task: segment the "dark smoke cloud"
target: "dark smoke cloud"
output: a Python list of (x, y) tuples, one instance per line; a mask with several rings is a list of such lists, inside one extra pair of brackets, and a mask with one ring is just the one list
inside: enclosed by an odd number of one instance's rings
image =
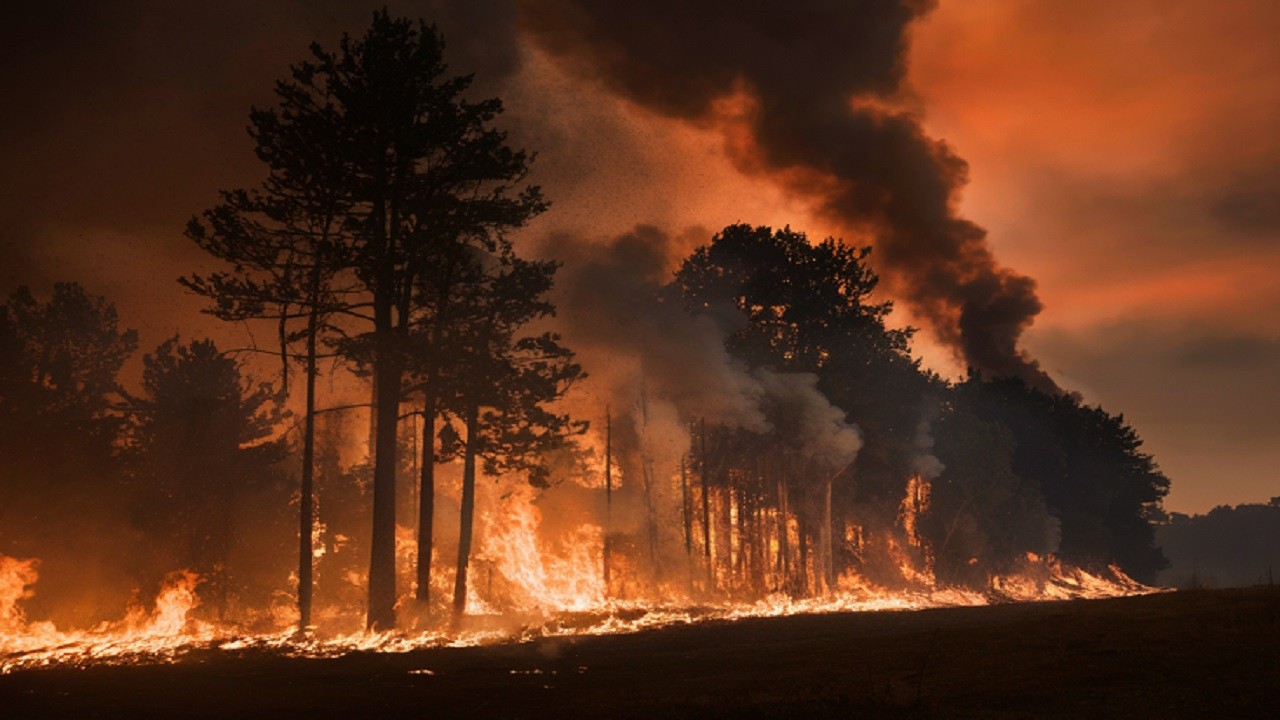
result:
[[(562, 233), (547, 240), (547, 250), (567, 259), (557, 279), (557, 326), (591, 371), (596, 396), (613, 406), (618, 418), (632, 425), (631, 435), (648, 437), (645, 453), (663, 459), (671, 469), (689, 449), (688, 423), (698, 420), (759, 433), (774, 433), (804, 456), (837, 471), (852, 463), (862, 445), (861, 432), (817, 388), (817, 377), (807, 373), (780, 373), (766, 367), (752, 368), (726, 351), (726, 338), (747, 320), (734, 306), (689, 312), (672, 280), (672, 270), (696, 244), (706, 242), (706, 231), (691, 230), (682, 235), (671, 235), (646, 225), (606, 241), (592, 242)], [(643, 387), (643, 412), (627, 411), (640, 406), (637, 397)]]
[[(957, 193), (966, 181), (967, 165), (942, 142), (927, 138), (916, 117), (893, 107), (903, 93), (904, 57), (910, 22), (929, 10), (932, 4), (908, 0), (822, 1), (796, 5), (661, 0), (645, 3), (599, 3), (576, 0), (549, 0), (520, 6), (522, 25), (542, 48), (578, 73), (598, 77), (613, 91), (659, 113), (699, 124), (725, 124), (730, 152), (741, 170), (766, 176), (815, 202), (819, 210), (852, 230), (873, 230), (877, 236), (879, 262), (903, 299), (970, 365), (990, 375), (1016, 375), (1039, 387), (1058, 390), (1052, 380), (1018, 346), (1020, 336), (1041, 309), (1033, 280), (997, 265), (982, 228), (954, 214)], [(749, 105), (725, 122), (725, 100), (746, 93)], [(746, 130), (745, 143), (733, 131)]]

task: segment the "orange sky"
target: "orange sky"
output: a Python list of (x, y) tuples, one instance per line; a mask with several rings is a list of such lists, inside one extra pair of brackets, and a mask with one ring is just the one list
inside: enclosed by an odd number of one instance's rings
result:
[(1166, 507), (1186, 511), (1280, 495), (1280, 382), (1280, 110), (1280, 4), (1259, 0), (1066, 3), (1036, 0), (946, 0), (915, 33), (909, 78), (921, 98), (930, 132), (952, 143), (972, 168), (962, 210), (987, 229), (1002, 261), (1037, 278), (1046, 309), (1026, 338), (1028, 347), (1069, 385), (1131, 419), (1174, 482)]
[[(999, 262), (1037, 279), (1045, 310), (1023, 340), (1056, 379), (1131, 420), (1174, 482), (1167, 508), (1201, 512), (1219, 503), (1263, 502), (1280, 491), (1280, 208), (1280, 4), (1264, 0), (1081, 0), (943, 0), (914, 30), (903, 103), (922, 112), (927, 132), (948, 142), (971, 165), (960, 213), (988, 229)], [(361, 27), (369, 10), (338, 1), (295, 5), (230, 2), (212, 8), (143, 1), (114, 11), (84, 4), (23, 10), (2, 29), (0, 62), (19, 71), (0, 78), (0, 153), (8, 162), (0, 185), (0, 292), (25, 283), (45, 292), (54, 279), (74, 279), (116, 301), (127, 324), (141, 328), (146, 351), (169, 334), (229, 333), (196, 313), (201, 304), (171, 281), (206, 262), (180, 234), (185, 219), (216, 200), (215, 190), (255, 182), (259, 173), (243, 128), (250, 104), (270, 102), (270, 85), (314, 38), (331, 43), (340, 29)], [(677, 231), (694, 225), (711, 231), (732, 222), (793, 225), (817, 236), (834, 231), (811, 218), (805, 205), (762, 179), (740, 175), (725, 156), (721, 134), (641, 111), (589, 81), (568, 76), (525, 41), (511, 57), (493, 57), (507, 17), (495, 9), (478, 22), (460, 3), (391, 2), (392, 12), (438, 17), (460, 66), (497, 79), (514, 139), (541, 152), (535, 172), (555, 205), (526, 234), (531, 242), (560, 229), (604, 237), (647, 223)], [(918, 349), (941, 371), (956, 368), (926, 337)], [(473, 38), (449, 27), (483, 27)]]

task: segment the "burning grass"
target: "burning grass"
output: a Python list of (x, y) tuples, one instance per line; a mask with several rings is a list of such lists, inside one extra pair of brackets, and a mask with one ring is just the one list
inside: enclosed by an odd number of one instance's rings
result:
[(1081, 602), (1038, 602), (900, 612), (810, 614), (677, 625), (649, 632), (545, 638), (464, 648), (416, 648), (400, 653), (347, 651), (332, 658), (291, 658), (272, 648), (191, 649), (178, 663), (79, 667), (65, 665), (0, 674), (0, 703), (7, 717), (365, 717), (421, 717), (424, 712), (444, 717), (634, 717), (638, 718), (801, 717), (965, 718), (970, 717), (1272, 717), (1280, 654), (1280, 591), (1262, 587), (1244, 590), (1193, 591)]
[[(1066, 566), (1051, 558), (1027, 557), (1018, 573), (994, 578), (984, 591), (928, 585), (896, 590), (877, 587), (850, 573), (840, 578), (834, 591), (814, 597), (796, 598), (777, 592), (755, 600), (736, 600), (726, 597), (696, 600), (690, 594), (673, 592), (670, 599), (620, 600), (603, 597), (601, 581), (573, 577), (575, 569), (592, 572), (561, 559), (515, 553), (499, 569), (505, 596), (519, 598), (502, 611), (468, 616), (459, 623), (435, 623), (441, 627), (392, 633), (301, 634), (285, 629), (263, 633), (247, 633), (242, 626), (199, 620), (193, 612), (199, 605), (199, 577), (186, 571), (171, 574), (150, 608), (134, 605), (121, 620), (86, 629), (63, 630), (48, 622), (27, 622), (20, 604), (32, 595), (38, 580), (37, 561), (0, 557), (0, 673), (54, 666), (129, 665), (174, 663), (200, 653), (270, 652), (288, 658), (331, 658), (359, 652), (402, 653), (426, 648), (479, 646), (554, 637), (622, 634), (675, 625), (806, 614), (903, 610), (1016, 602), (1139, 595), (1156, 591), (1133, 581), (1114, 567), (1098, 574)], [(506, 541), (536, 548), (536, 540), (522, 539), (518, 524)], [(588, 540), (600, 534), (583, 531)]]

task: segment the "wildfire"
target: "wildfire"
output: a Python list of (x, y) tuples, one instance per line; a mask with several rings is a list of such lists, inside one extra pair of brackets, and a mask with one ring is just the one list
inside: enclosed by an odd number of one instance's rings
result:
[[(1069, 566), (1054, 558), (1027, 554), (1010, 574), (996, 576), (981, 590), (940, 585), (932, 575), (931, 562), (914, 529), (916, 515), (928, 507), (928, 482), (912, 482), (898, 522), (906, 540), (868, 538), (863, 528), (846, 525), (842, 538), (860, 548), (881, 542), (898, 565), (901, 585), (890, 589), (847, 569), (827, 591), (810, 596), (797, 595), (775, 577), (762, 598), (708, 591), (692, 558), (685, 581), (669, 580), (651, 591), (616, 598), (604, 582), (602, 555), (605, 528), (591, 523), (575, 524), (546, 538), (544, 518), (531, 489), (509, 493), (480, 518), (483, 540), (477, 553), (478, 581), (471, 586), (472, 614), (505, 618), (505, 622), (474, 623), (416, 631), (298, 636), (289, 627), (293, 619), (278, 606), (270, 612), (279, 630), (263, 634), (246, 633), (241, 626), (200, 621), (190, 615), (199, 604), (200, 577), (185, 570), (168, 575), (151, 608), (131, 607), (122, 619), (85, 630), (61, 630), (52, 623), (28, 621), (21, 604), (32, 596), (38, 579), (38, 561), (0, 556), (0, 673), (56, 665), (172, 663), (197, 650), (231, 652), (259, 649), (296, 657), (332, 657), (354, 652), (404, 652), (422, 647), (475, 645), (574, 634), (592, 635), (624, 633), (677, 624), (806, 613), (902, 610), (1008, 602), (1110, 597), (1155, 592), (1113, 567), (1096, 573)], [(730, 564), (753, 550), (737, 541), (725, 542)], [(401, 539), (402, 562), (412, 562), (407, 531)], [(802, 573), (817, 573), (816, 558), (810, 557)], [(614, 568), (615, 576), (631, 572), (621, 561)], [(755, 552), (778, 551), (778, 539)], [(737, 507), (726, 513), (730, 523), (739, 522)], [(361, 608), (349, 608), (348, 614), (359, 616)], [(792, 529), (795, 523), (774, 523)], [(790, 531), (789, 543), (799, 539)]]
[(35, 559), (21, 560), (0, 556), (0, 618), (4, 618), (0, 638), (0, 672), (57, 664), (129, 663), (162, 662), (171, 660), (186, 647), (211, 641), (219, 635), (219, 627), (189, 619), (189, 612), (200, 603), (196, 588), (200, 578), (186, 570), (172, 573), (165, 580), (150, 611), (138, 606), (130, 607), (122, 620), (103, 624), (88, 630), (60, 630), (51, 622), (28, 623), (17, 603), (33, 594), (30, 588), (38, 578)]

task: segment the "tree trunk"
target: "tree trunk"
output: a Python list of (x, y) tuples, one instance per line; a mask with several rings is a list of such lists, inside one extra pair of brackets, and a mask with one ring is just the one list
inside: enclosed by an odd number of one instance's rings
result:
[(660, 554), (656, 504), (654, 494), (654, 482), (652, 461), (645, 456), (642, 460), (642, 474), (644, 497), (646, 508), (646, 526), (648, 541), (648, 553), (655, 583), (660, 583), (663, 577), (663, 569)]
[(478, 441), (478, 408), (474, 403), (468, 407), (466, 421), (467, 437), (464, 460), (462, 491), (460, 514), (460, 527), (458, 557), (453, 600), (453, 611), (455, 624), (466, 611), (467, 582), (468, 565), (472, 541), (475, 498), (476, 456)]
[(305, 411), (299, 518), (299, 558), (298, 581), (299, 632), (306, 633), (311, 624), (313, 589), (314, 470), (315, 400), (316, 371), (316, 350), (318, 326), (318, 310), (313, 302), (308, 319), (306, 351), (305, 386)]
[(232, 527), (232, 500), (230, 486), (224, 485), (221, 500), (221, 504), (220, 559), (220, 566), (219, 570), (220, 580), (218, 594), (218, 608), (217, 613), (219, 622), (225, 622), (229, 595), (229, 561)]
[(737, 539), (737, 551), (734, 561), (735, 573), (739, 586), (746, 586), (748, 569), (746, 559), (750, 548), (749, 525), (748, 527), (749, 512), (746, 506), (746, 492), (743, 484), (746, 479), (740, 479), (738, 484), (733, 485), (732, 494), (734, 498), (735, 510), (734, 516)]
[(682, 518), (686, 555), (692, 558), (692, 522), (690, 502), (690, 492), (687, 474), (687, 466), (686, 457), (682, 456), (680, 462), (680, 471), (682, 506)]
[(794, 594), (794, 585), (791, 581), (791, 533), (787, 495), (787, 481), (786, 472), (784, 469), (778, 476), (778, 582), (783, 592)]
[(824, 484), (822, 502), (823, 506), (820, 533), (822, 572), (823, 583), (825, 592), (831, 593), (835, 587), (832, 515), (832, 492), (833, 478), (828, 478)]
[(799, 594), (803, 597), (809, 594), (809, 554), (810, 530), (805, 505), (803, 503), (797, 516), (798, 522), (798, 545), (799, 557), (798, 580)]
[(434, 481), (436, 396), (429, 376), (424, 387), (422, 442), (422, 463), (420, 471), (419, 513), (417, 547), (417, 580), (416, 597), (418, 601), (424, 604), (428, 603), (430, 595), (430, 574), (432, 561), (435, 482)]
[(373, 630), (389, 630), (395, 627), (396, 580), (395, 575), (395, 535), (396, 521), (395, 498), (398, 457), (398, 442), (397, 431), (402, 369), (398, 354), (391, 347), (391, 330), (383, 332), (376, 370), (377, 386), (375, 461), (373, 487), (373, 522), (369, 584), (368, 629)]
[(607, 408), (606, 413), (605, 464), (606, 505), (606, 517), (602, 540), (603, 570), (604, 590), (606, 598), (611, 596), (611, 544), (612, 522), (612, 494), (613, 490), (612, 473), (611, 416)]
[(699, 454), (700, 458), (699, 467), (702, 512), (703, 552), (706, 565), (707, 585), (707, 591), (712, 591), (714, 584), (714, 574), (712, 557), (710, 504), (707, 459), (705, 419), (700, 422), (699, 439), (700, 445)]

